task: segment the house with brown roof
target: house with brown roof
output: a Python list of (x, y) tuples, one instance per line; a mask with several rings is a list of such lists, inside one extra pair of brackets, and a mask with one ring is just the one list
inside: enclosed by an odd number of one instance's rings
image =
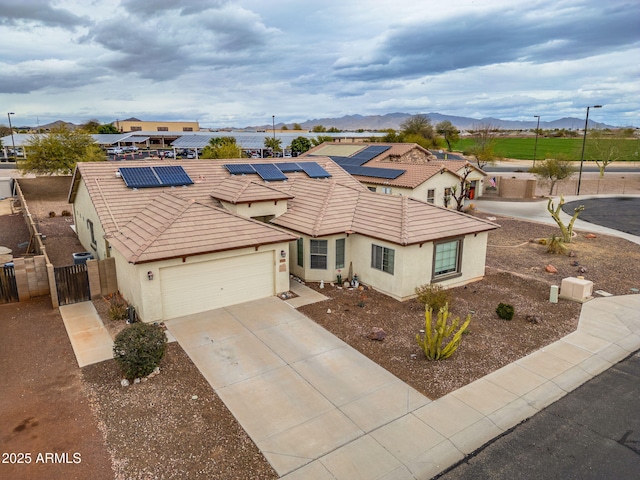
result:
[(466, 179), (470, 186), (470, 199), (476, 198), (482, 194), (485, 172), (464, 160), (441, 160), (420, 145), (405, 143), (366, 143), (349, 145), (333, 143), (324, 143), (306, 152), (303, 156), (329, 156), (371, 191), (387, 194), (409, 196), (445, 207), (454, 207), (455, 203), (451, 197), (453, 187), (459, 189), (462, 178), (466, 175)]
[(339, 272), (345, 279), (350, 266), (362, 283), (402, 301), (413, 297), (415, 286), (431, 282), (453, 287), (483, 278), (488, 232), (498, 225), (406, 196), (386, 196), (373, 193), (329, 158), (317, 156), (288, 162), (265, 159), (215, 160), (79, 163), (74, 173), (70, 195), (79, 241), (98, 259), (114, 256), (119, 289), (144, 321), (157, 321), (270, 296), (289, 290), (290, 273), (308, 281), (335, 281)]

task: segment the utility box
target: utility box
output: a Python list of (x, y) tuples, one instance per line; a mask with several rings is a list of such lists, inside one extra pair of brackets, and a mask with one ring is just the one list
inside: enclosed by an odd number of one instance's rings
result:
[(78, 252), (72, 254), (73, 256), (74, 265), (82, 264), (86, 264), (87, 260), (91, 260), (95, 258), (91, 252)]
[(565, 299), (582, 303), (592, 299), (593, 282), (588, 280), (572, 277), (568, 277), (562, 280), (559, 298)]

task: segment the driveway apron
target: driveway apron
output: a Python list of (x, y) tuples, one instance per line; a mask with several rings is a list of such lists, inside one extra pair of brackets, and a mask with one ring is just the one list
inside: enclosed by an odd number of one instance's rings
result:
[[(349, 448), (375, 476), (396, 473), (407, 468), (371, 433), (430, 403), (430, 400), (278, 298), (273, 297), (166, 321), (167, 327), (280, 476), (291, 472), (345, 446)], [(412, 448), (420, 451), (406, 453), (410, 458), (446, 440), (416, 417), (410, 416), (402, 427), (411, 429), (417, 436), (412, 439)]]

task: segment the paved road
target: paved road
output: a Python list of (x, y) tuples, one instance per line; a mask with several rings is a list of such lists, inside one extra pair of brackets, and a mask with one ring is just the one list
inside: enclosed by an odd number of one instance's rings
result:
[(585, 210), (580, 214), (579, 219), (593, 224), (600, 225), (637, 236), (640, 236), (640, 197), (620, 196), (621, 197), (599, 198), (593, 198), (577, 200), (566, 203), (563, 207), (563, 211), (569, 215), (573, 215), (575, 208), (580, 205), (585, 205)]
[(560, 479), (613, 479), (620, 480), (640, 478), (640, 351), (636, 353), (585, 384), (512, 430), (437, 478), (444, 480), (477, 479), (511, 480)]

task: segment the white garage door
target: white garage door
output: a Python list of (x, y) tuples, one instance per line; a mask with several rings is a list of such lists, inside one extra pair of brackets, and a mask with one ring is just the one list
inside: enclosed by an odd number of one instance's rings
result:
[(179, 265), (160, 269), (160, 276), (164, 318), (167, 319), (267, 297), (275, 294), (275, 278), (273, 252), (263, 252), (206, 262)]

